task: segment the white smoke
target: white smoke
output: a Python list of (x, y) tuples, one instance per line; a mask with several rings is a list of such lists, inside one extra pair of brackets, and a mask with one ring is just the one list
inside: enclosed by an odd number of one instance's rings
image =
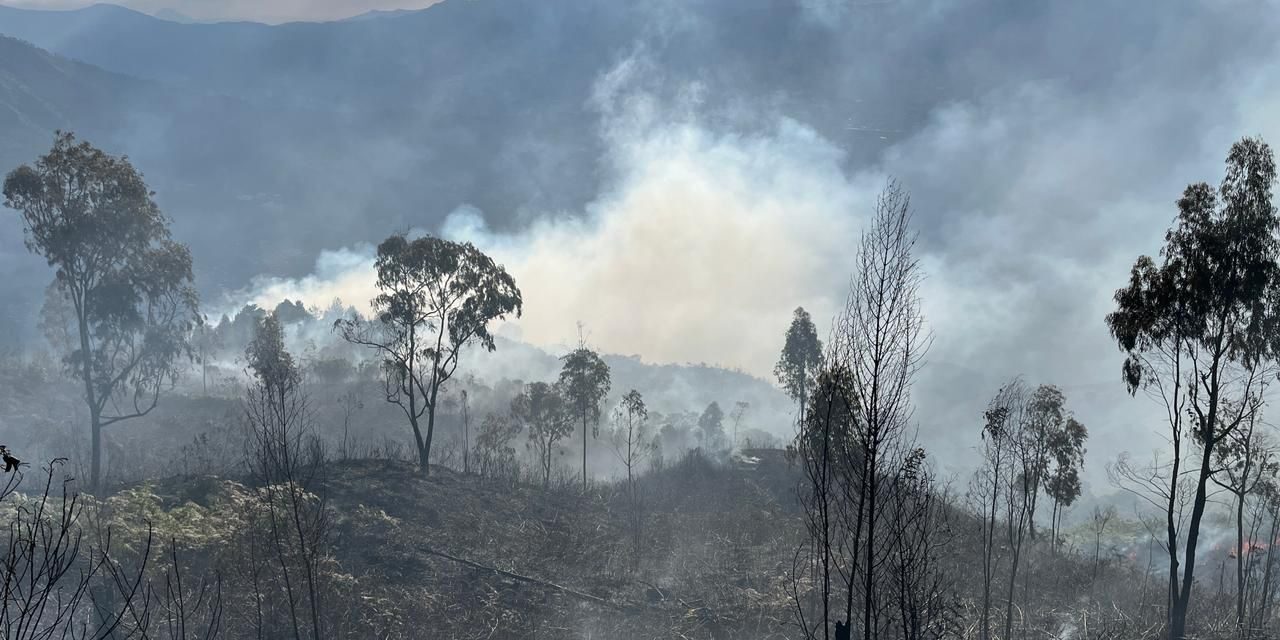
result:
[[(614, 184), (579, 215), (545, 214), (517, 234), (495, 233), (486, 226), (482, 211), (462, 205), (434, 232), (450, 239), (471, 241), (511, 271), (526, 300), (523, 316), (501, 330), (544, 348), (574, 341), (578, 322), (585, 326), (592, 344), (606, 352), (642, 355), (655, 362), (705, 362), (769, 377), (793, 308), (804, 305), (823, 325), (842, 301), (861, 222), (883, 181), (880, 175), (849, 178), (841, 171), (842, 152), (808, 128), (782, 117), (769, 130), (750, 135), (716, 134), (693, 118), (670, 122), (643, 96), (628, 95), (611, 105), (606, 136)], [(374, 295), (371, 246), (323, 252), (312, 275), (299, 279), (259, 278), (247, 298), (266, 308), (287, 297), (322, 306), (336, 297), (363, 310)]]
[[(526, 297), (525, 315), (499, 329), (507, 335), (552, 350), (575, 341), (577, 322), (584, 323), (591, 343), (604, 352), (643, 355), (648, 362), (702, 362), (738, 368), (768, 380), (793, 308), (808, 308), (823, 334), (845, 297), (860, 230), (890, 172), (916, 197), (926, 314), (936, 339), (916, 394), (922, 435), (951, 471), (969, 468), (983, 406), (1003, 380), (1024, 373), (1029, 384), (1058, 383), (1092, 434), (1085, 476), (1101, 484), (1106, 462), (1125, 449), (1141, 455), (1162, 446), (1160, 412), (1144, 398), (1128, 398), (1117, 374), (1121, 358), (1102, 321), (1137, 254), (1157, 251), (1178, 193), (1191, 180), (1218, 181), (1225, 151), (1240, 135), (1276, 133), (1267, 116), (1277, 103), (1280, 66), (1261, 60), (1252, 65), (1254, 82), (1223, 87), (1208, 105), (1235, 104), (1215, 125), (1188, 134), (1180, 112), (1151, 112), (1139, 106), (1187, 101), (1187, 89), (1156, 75), (1106, 99), (1074, 93), (1063, 83), (1039, 80), (938, 107), (924, 127), (888, 148), (877, 166), (849, 170), (841, 146), (783, 114), (706, 112), (700, 86), (671, 91), (639, 54), (600, 79), (593, 101), (603, 116), (605, 189), (581, 212), (530, 212), (530, 224), (517, 232), (493, 231), (481, 211), (462, 204), (435, 233), (473, 242), (510, 270)], [(335, 296), (362, 308), (374, 294), (370, 246), (323, 253), (313, 275), (297, 280), (260, 279), (246, 296), (265, 306), (290, 297), (323, 306)]]

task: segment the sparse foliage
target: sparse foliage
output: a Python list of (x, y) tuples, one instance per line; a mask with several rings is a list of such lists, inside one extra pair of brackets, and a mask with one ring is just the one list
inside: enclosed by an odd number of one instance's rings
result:
[(601, 413), (600, 406), (611, 389), (610, 369), (596, 352), (583, 345), (562, 358), (564, 363), (559, 379), (559, 384), (569, 408), (580, 422), (582, 434), (582, 480), (584, 491), (587, 485), (587, 437), (589, 425), (592, 437), (598, 437)]
[(557, 385), (540, 382), (526, 384), (523, 391), (511, 401), (511, 416), (528, 435), (528, 446), (534, 452), (543, 476), (543, 487), (549, 487), (555, 457), (560, 441), (572, 433), (574, 416), (570, 410), (565, 399)]
[[(469, 243), (457, 243), (430, 236), (410, 240), (402, 235), (393, 235), (379, 245), (375, 265), (380, 294), (371, 301), (377, 321), (369, 322), (356, 318), (339, 318), (334, 326), (346, 341), (372, 349), (382, 358), (386, 400), (400, 407), (410, 422), (422, 474), (428, 474), (440, 388), (455, 374), (462, 351), (474, 343), (492, 352), (496, 348), (488, 323), (522, 312), (522, 296), (513, 279), (503, 267)], [(426, 425), (419, 423), (425, 415)]]

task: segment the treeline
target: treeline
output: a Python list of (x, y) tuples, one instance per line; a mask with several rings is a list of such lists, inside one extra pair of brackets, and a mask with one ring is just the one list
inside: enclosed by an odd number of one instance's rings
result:
[[(503, 468), (511, 467), (512, 432), (523, 435), (523, 450), (549, 483), (552, 460), (572, 433), (580, 437), (579, 482), (588, 483), (587, 456), (613, 406), (604, 408), (611, 387), (608, 365), (584, 343), (564, 358), (564, 370), (556, 381), (487, 385), (471, 376), (455, 375), (469, 350), (496, 350), (491, 323), (520, 315), (522, 296), (511, 275), (472, 245), (428, 236), (412, 239), (395, 234), (376, 248), (377, 291), (368, 317), (335, 299), (326, 309), (308, 308), (300, 301), (282, 300), (270, 311), (251, 304), (212, 323), (201, 314), (190, 251), (170, 235), (167, 221), (140, 175), (126, 159), (113, 157), (67, 133), (59, 133), (50, 153), (9, 173), (4, 184), (5, 204), (21, 215), (29, 249), (46, 258), (56, 274), (41, 311), (41, 327), (68, 375), (82, 390), (90, 428), (88, 488), (103, 487), (104, 431), (119, 423), (151, 415), (162, 397), (192, 367), (198, 368), (200, 391), (208, 397), (211, 384), (224, 397), (237, 397), (247, 380), (245, 351), (269, 319), (299, 337), (298, 368), (308, 382), (324, 386), (337, 407), (315, 408), (341, 415), (341, 452), (347, 456), (364, 433), (350, 431), (360, 409), (383, 400), (401, 412), (412, 451), (424, 476), (437, 458), (469, 472), (471, 457), (501, 459)], [(653, 433), (646, 435), (645, 447), (674, 455), (696, 446), (723, 453), (734, 444), (748, 404), (739, 401), (727, 414), (715, 402), (696, 413), (678, 412), (652, 416)], [(364, 450), (379, 449), (382, 455), (399, 455), (399, 439), (375, 445), (365, 441)], [(444, 420), (450, 432), (447, 455), (433, 452)], [(768, 439), (757, 430), (755, 443)]]
[[(791, 574), (795, 618), (806, 638), (974, 638), (1077, 637), (1100, 638), (1269, 638), (1277, 631), (1277, 484), (1280, 468), (1263, 414), (1280, 355), (1280, 225), (1271, 194), (1276, 176), (1272, 151), (1259, 140), (1247, 137), (1231, 147), (1221, 185), (1192, 184), (1177, 202), (1178, 215), (1157, 257), (1139, 256), (1105, 323), (1125, 356), (1120, 383), (1153, 397), (1165, 410), (1169, 448), (1144, 465), (1124, 455), (1108, 467), (1115, 485), (1138, 498), (1141, 529), (1132, 535), (1166, 556), (1163, 570), (1136, 542), (1124, 566), (1105, 576), (1101, 538), (1118, 521), (1115, 510), (1096, 508), (1086, 525), (1093, 544), (1068, 543), (1062, 529), (1063, 515), (1079, 496), (1088, 430), (1072, 415), (1063, 392), (1052, 385), (1030, 386), (1017, 377), (994, 394), (976, 432), (977, 469), (962, 493), (934, 477), (912, 422), (911, 384), (930, 344), (919, 301), (920, 275), (907, 195), (892, 183), (878, 201), (876, 213), (859, 246), (848, 302), (823, 349), (807, 316), (798, 310), (779, 367), (780, 380), (800, 405), (799, 434), (792, 451), (805, 476), (799, 491), (808, 533)], [(1230, 566), (1217, 562), (1213, 585), (1202, 574), (1207, 558), (1223, 549), (1205, 543), (1215, 518), (1231, 522)]]
[[(506, 270), (470, 244), (431, 237), (391, 236), (376, 249), (377, 294), (368, 317), (338, 303), (321, 312), (287, 299), (269, 311), (250, 305), (214, 324), (205, 323), (195, 291), (192, 259), (185, 245), (172, 239), (167, 222), (139, 174), (125, 158), (116, 158), (60, 132), (50, 153), (9, 173), (4, 184), (5, 204), (22, 216), (29, 249), (46, 258), (56, 274), (41, 314), (42, 328), (61, 355), (65, 374), (80, 386), (90, 418), (89, 476), (78, 483), (100, 497), (83, 499), (66, 479), (59, 495), (55, 481), (63, 460), (46, 465), (46, 489), (33, 510), (23, 504), (11, 522), (8, 576), (17, 579), (39, 566), (27, 591), (4, 595), (6, 637), (311, 637), (346, 637), (375, 632), (360, 612), (340, 608), (358, 598), (345, 591), (335, 559), (334, 516), (327, 494), (332, 463), (359, 456), (360, 412), (371, 402), (397, 409), (411, 438), (413, 460), (422, 477), (442, 460), (462, 473), (509, 482), (531, 479), (547, 488), (572, 465), (561, 463), (565, 440), (580, 436), (582, 458), (573, 478), (588, 489), (587, 450), (603, 446), (626, 473), (622, 493), (637, 550), (644, 521), (639, 476), (690, 449), (722, 460), (736, 444), (749, 404), (738, 401), (727, 414), (716, 401), (697, 412), (651, 413), (640, 390), (631, 389), (610, 405), (611, 369), (585, 341), (563, 358), (558, 378), (490, 388), (457, 372), (469, 349), (495, 350), (492, 322), (521, 314), (522, 294)], [(155, 509), (145, 489), (112, 494), (102, 476), (103, 432), (116, 424), (150, 416), (183, 373), (197, 365), (206, 396), (211, 365), (224, 357), (243, 368), (230, 438), (211, 446), (223, 472), (243, 481), (192, 529), (169, 521), (156, 542), (152, 518), (172, 515)], [(296, 355), (285, 344), (290, 326), (313, 329), (321, 322), (347, 349)], [(321, 432), (313, 390), (330, 390), (343, 418), (341, 439)], [(455, 418), (447, 456), (438, 451), (443, 417)], [(11, 475), (6, 497), (22, 482), (20, 473)], [(68, 588), (77, 596), (48, 608)], [(112, 535), (128, 540), (120, 552), (111, 546)], [(182, 538), (199, 552), (184, 558)], [(96, 543), (81, 546), (79, 540), (92, 531)]]
[[(190, 253), (174, 239), (142, 178), (127, 161), (60, 133), (50, 153), (6, 176), (5, 204), (22, 215), (28, 248), (46, 258), (56, 274), (42, 320), (52, 340), (63, 339), (65, 372), (82, 391), (90, 429), (90, 501), (53, 482), (59, 461), (48, 466), (43, 496), (15, 505), (1, 571), (25, 586), (5, 594), (0, 619), (8, 637), (219, 637), (340, 637), (378, 632), (334, 559), (337, 540), (327, 481), (332, 461), (354, 456), (350, 431), (368, 402), (394, 409), (419, 477), (441, 464), (483, 478), (585, 492), (590, 486), (588, 452), (605, 448), (626, 474), (618, 492), (638, 563), (649, 522), (643, 478), (686, 450), (699, 452), (679, 463), (690, 469), (738, 449), (746, 402), (657, 416), (640, 389), (614, 390), (612, 370), (585, 341), (565, 355), (555, 377), (488, 388), (457, 373), (468, 354), (496, 350), (493, 323), (520, 315), (524, 302), (513, 276), (474, 246), (429, 236), (392, 235), (376, 248), (376, 295), (366, 316), (336, 304), (321, 313), (286, 300), (269, 312), (252, 306), (210, 327), (199, 312)], [(1121, 383), (1165, 407), (1170, 448), (1145, 465), (1123, 456), (1107, 467), (1114, 482), (1145, 503), (1135, 538), (1155, 542), (1117, 563), (1103, 556), (1101, 540), (1119, 516), (1098, 508), (1085, 526), (1092, 540), (1064, 531), (1064, 514), (1079, 499), (1088, 433), (1059, 387), (1012, 378), (974, 419), (975, 472), (963, 484), (938, 478), (915, 421), (913, 387), (932, 342), (924, 314), (909, 195), (897, 182), (886, 186), (858, 246), (847, 300), (823, 344), (807, 312), (797, 309), (774, 374), (797, 405), (796, 433), (786, 452), (797, 477), (801, 542), (780, 566), (795, 633), (806, 638), (1156, 638), (1265, 638), (1274, 635), (1279, 561), (1272, 549), (1280, 527), (1280, 469), (1264, 417), (1268, 388), (1280, 369), (1280, 220), (1273, 204), (1274, 158), (1266, 144), (1249, 137), (1232, 146), (1221, 185), (1189, 185), (1158, 257), (1139, 257), (1105, 321), (1124, 356)], [(148, 415), (191, 363), (207, 366), (214, 354), (236, 353), (247, 374), (239, 394), (238, 485), (194, 530), (168, 526), (161, 541), (130, 490), (107, 498), (101, 471), (103, 430)], [(301, 359), (286, 347), (287, 326), (323, 320), (347, 352)], [(1206, 581), (1207, 535), (1215, 516), (1231, 523), (1233, 568), (1219, 563), (1216, 591)], [(323, 399), (342, 410), (342, 438), (320, 432), (308, 374), (343, 392)], [(197, 560), (181, 559), (184, 544), (204, 547)], [(365, 366), (326, 370), (329, 359)], [(571, 441), (582, 459), (564, 459)]]

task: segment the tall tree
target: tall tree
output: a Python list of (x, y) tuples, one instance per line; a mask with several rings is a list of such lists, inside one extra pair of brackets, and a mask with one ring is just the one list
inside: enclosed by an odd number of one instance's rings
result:
[(536, 455), (543, 475), (544, 487), (548, 487), (558, 442), (572, 433), (574, 417), (561, 391), (556, 385), (540, 382), (534, 382), (526, 385), (520, 394), (511, 401), (510, 409), (512, 418), (527, 431), (529, 440), (528, 445)]
[(582, 426), (582, 484), (584, 491), (587, 486), (587, 472), (588, 426), (593, 438), (599, 437), (600, 405), (611, 389), (610, 369), (595, 351), (583, 344), (562, 358), (564, 362), (559, 378), (559, 383), (569, 407)]
[[(1166, 545), (1169, 556), (1169, 638), (1179, 640), (1187, 635), (1187, 614), (1192, 599), (1201, 522), (1204, 515), (1218, 447), (1259, 411), (1276, 355), (1276, 301), (1280, 299), (1277, 228), (1280, 224), (1271, 196), (1277, 172), (1271, 148), (1259, 139), (1246, 137), (1233, 145), (1226, 160), (1226, 175), (1217, 190), (1204, 183), (1188, 185), (1179, 201), (1175, 225), (1167, 233), (1159, 261), (1144, 255), (1132, 267), (1129, 284), (1115, 293), (1116, 308), (1105, 320), (1126, 358), (1121, 372), (1131, 394), (1142, 388), (1161, 401), (1166, 409), (1174, 460), (1167, 476)], [(1175, 501), (1184, 476), (1195, 484), (1184, 548), (1180, 548)], [(1181, 440), (1188, 433), (1198, 450), (1198, 463), (1190, 473), (1180, 468), (1189, 452)]]
[[(863, 541), (863, 603), (862, 638), (881, 637), (879, 614), (882, 604), (876, 600), (878, 527), (881, 519), (881, 479), (890, 473), (901, 448), (913, 449), (907, 442), (914, 408), (910, 391), (930, 342), (918, 293), (922, 275), (914, 250), (916, 235), (911, 226), (910, 197), (898, 183), (890, 181), (878, 198), (870, 228), (863, 233), (855, 262), (857, 266), (844, 311), (836, 322), (829, 361), (843, 363), (850, 376), (848, 406), (853, 408), (857, 427), (856, 452), (848, 458), (855, 462), (856, 481), (848, 484), (857, 490), (855, 526), (866, 526)], [(846, 616), (852, 616), (852, 602), (846, 602)]]
[(1002, 555), (1002, 546), (998, 541), (998, 522), (1001, 500), (1010, 488), (1005, 479), (1010, 475), (1008, 469), (1013, 466), (1012, 441), (1009, 435), (1022, 399), (1023, 387), (1020, 379), (1015, 379), (1001, 387), (984, 412), (984, 424), (982, 432), (982, 464), (974, 475), (969, 493), (981, 516), (982, 552), (981, 560), (983, 568), (978, 637), (982, 640), (992, 639), (991, 619), (994, 602), (994, 587)]
[[(470, 243), (457, 243), (430, 236), (410, 240), (403, 235), (393, 235), (379, 245), (375, 265), (380, 294), (371, 301), (376, 320), (366, 321), (358, 317), (337, 319), (334, 326), (346, 341), (375, 350), (383, 360), (385, 400), (400, 407), (411, 424), (422, 474), (427, 476), (440, 389), (453, 376), (464, 348), (475, 343), (492, 352), (496, 347), (487, 324), (512, 314), (519, 318), (523, 296), (506, 270)], [(420, 420), (426, 417), (425, 434)]]
[(792, 322), (787, 331), (784, 345), (779, 360), (775, 366), (774, 372), (781, 385), (791, 398), (799, 404), (798, 424), (804, 424), (806, 403), (815, 378), (822, 361), (822, 346), (809, 313), (802, 307), (797, 307), (794, 312)]
[(102, 431), (109, 425), (148, 414), (156, 406), (162, 388), (176, 379), (182, 359), (191, 357), (190, 330), (199, 322), (197, 295), (193, 283), (190, 249), (171, 238), (168, 219), (161, 213), (142, 177), (126, 158), (111, 156), (85, 142), (77, 143), (72, 133), (58, 133), (51, 151), (37, 160), (34, 166), (23, 165), (9, 173), (4, 182), (5, 205), (20, 212), (24, 225), (26, 246), (56, 270), (56, 288), (72, 304), (77, 344), (63, 361), (69, 373), (81, 381), (90, 418), (91, 450), (91, 486), (101, 487)]
[(1028, 452), (1029, 472), (1028, 482), (1030, 487), (1028, 511), (1028, 532), (1032, 539), (1036, 539), (1035, 517), (1037, 510), (1039, 494), (1048, 476), (1050, 460), (1049, 442), (1053, 434), (1060, 430), (1067, 417), (1065, 396), (1058, 387), (1051, 385), (1039, 385), (1031, 395), (1027, 409), (1029, 423), (1026, 431)]
[(634, 502), (635, 497), (634, 468), (652, 453), (652, 439), (648, 425), (649, 414), (642, 396), (637, 390), (632, 389), (623, 398), (613, 413), (614, 428), (612, 436), (612, 445), (617, 456), (627, 471), (628, 494)]
[[(314, 434), (308, 399), (302, 385), (301, 372), (292, 355), (285, 349), (283, 328), (279, 316), (275, 312), (265, 315), (244, 354), (254, 381), (246, 391), (246, 416), (251, 436), (249, 468), (261, 487), (259, 495), (266, 518), (270, 542), (285, 590), (290, 625), (295, 640), (308, 636), (318, 640), (324, 635), (320, 616), (323, 608), (319, 585), (321, 566), (327, 544), (329, 525), (324, 497), (311, 494), (308, 490), (320, 484), (318, 475), (324, 468), (323, 450)], [(308, 617), (299, 611), (300, 597), (296, 594), (305, 585)], [(304, 584), (296, 584), (295, 565), (299, 565)]]
[(733, 424), (732, 448), (736, 449), (738, 445), (738, 434), (740, 425), (750, 407), (749, 403), (745, 401), (737, 401), (730, 417), (731, 417)]
[(723, 425), (724, 414), (718, 402), (712, 401), (698, 418), (698, 425), (704, 449), (711, 450), (718, 447), (724, 436)]
[(1056, 549), (1059, 540), (1064, 510), (1072, 505), (1082, 492), (1080, 477), (1080, 471), (1084, 463), (1085, 445), (1088, 435), (1086, 427), (1072, 416), (1068, 416), (1060, 429), (1056, 430), (1050, 435), (1049, 448), (1052, 465), (1048, 469), (1042, 482), (1045, 492), (1053, 501), (1051, 516), (1051, 547)]
[[(1060, 509), (1071, 504), (1080, 493), (1079, 470), (1083, 463), (1084, 447), (1087, 431), (1074, 417), (1068, 408), (1065, 394), (1057, 386), (1045, 384), (1036, 388), (1029, 398), (1027, 409), (1028, 425), (1024, 433), (1026, 440), (1024, 447), (1027, 453), (1028, 515), (1028, 532), (1033, 540), (1036, 536), (1035, 519), (1039, 496), (1042, 491), (1053, 500), (1051, 515), (1051, 535), (1055, 535)], [(1056, 545), (1056, 538), (1051, 541), (1051, 546)]]
[[(838, 365), (820, 370), (810, 393), (809, 410), (794, 443), (788, 447), (788, 454), (799, 462), (803, 476), (798, 493), (808, 536), (797, 553), (791, 589), (796, 608), (797, 620), (806, 638), (830, 638), (833, 620), (836, 616), (836, 579), (840, 579), (848, 593), (855, 589), (860, 556), (857, 551), (862, 526), (842, 527), (841, 517), (851, 510), (844, 503), (851, 493), (842, 486), (855, 477), (848, 469), (859, 464), (846, 458), (854, 449), (852, 442), (856, 428), (853, 409), (847, 402), (851, 396), (846, 387), (850, 382), (849, 372)], [(797, 575), (807, 568), (817, 589), (817, 602), (810, 602), (796, 580)], [(836, 639), (848, 638), (849, 628), (847, 621), (836, 620)], [(847, 595), (846, 602), (850, 602), (853, 595)]]
[(613, 413), (613, 430), (611, 436), (612, 448), (627, 472), (627, 499), (630, 511), (630, 521), (637, 561), (642, 539), (643, 514), (641, 502), (635, 479), (635, 468), (654, 452), (654, 442), (648, 423), (649, 414), (640, 391), (633, 389), (625, 394)]
[[(909, 198), (893, 181), (880, 196), (871, 227), (863, 234), (855, 263), (857, 267), (843, 314), (838, 317), (825, 353), (805, 418), (792, 452), (804, 463), (801, 495), (809, 537), (797, 558), (806, 554), (822, 593), (814, 611), (796, 588), (797, 614), (807, 634), (827, 637), (835, 617), (835, 639), (850, 638), (854, 628), (861, 627), (859, 638), (898, 637), (895, 628), (912, 627), (897, 617), (889, 572), (897, 570), (888, 559), (901, 552), (923, 557), (896, 545), (914, 545), (921, 540), (895, 535), (893, 522), (895, 505), (884, 501), (896, 492), (921, 491), (923, 451), (916, 447), (910, 432), (913, 408), (910, 391), (929, 342), (918, 293), (921, 274), (913, 250), (915, 234), (911, 231)], [(833, 589), (844, 589), (838, 606)], [(833, 586), (833, 577), (844, 583)]]

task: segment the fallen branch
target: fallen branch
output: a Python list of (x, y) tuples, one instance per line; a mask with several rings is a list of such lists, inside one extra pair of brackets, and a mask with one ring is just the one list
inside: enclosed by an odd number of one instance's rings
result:
[(472, 568), (492, 572), (519, 581), (551, 588), (570, 596), (607, 607), (618, 609), (624, 609), (625, 607), (604, 598), (572, 589), (554, 583), (490, 566), (484, 565), (424, 546), (418, 548), (426, 553), (446, 559)]

